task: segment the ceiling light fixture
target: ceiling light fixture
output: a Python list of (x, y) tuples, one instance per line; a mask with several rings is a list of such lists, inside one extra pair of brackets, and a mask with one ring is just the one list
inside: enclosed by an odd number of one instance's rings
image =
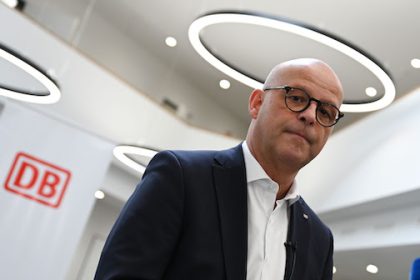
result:
[(375, 274), (378, 272), (378, 267), (372, 264), (369, 264), (368, 266), (367, 264), (366, 271), (370, 273)]
[(225, 90), (230, 88), (230, 82), (228, 80), (222, 79), (223, 80), (220, 80), (219, 85), (222, 89), (226, 89)]
[(148, 160), (152, 159), (154, 155), (158, 154), (158, 151), (150, 148), (130, 145), (121, 145), (113, 148), (113, 155), (121, 162), (127, 166), (140, 173), (143, 174), (146, 168), (147, 164), (142, 162), (139, 162), (128, 156), (129, 155), (135, 155), (142, 156), (148, 159)]
[(420, 59), (414, 58), (416, 59), (412, 59), (411, 62), (411, 64), (413, 68), (420, 68)]
[(61, 98), (61, 93), (55, 81), (45, 73), (37, 66), (28, 60), (24, 58), (5, 46), (0, 44), (0, 57), (11, 63), (25, 72), (30, 75), (43, 85), (48, 91), (46, 92), (37, 92), (20, 89), (16, 87), (11, 87), (6, 85), (0, 84), (0, 96), (4, 96), (21, 101), (30, 102), (30, 103), (47, 104), (55, 103)]
[(337, 271), (335, 266), (333, 266), (333, 274), (337, 273), (335, 272)]
[(235, 23), (256, 25), (275, 29), (295, 34), (315, 41), (330, 47), (344, 54), (358, 62), (365, 67), (377, 77), (383, 85), (385, 90), (384, 96), (378, 100), (366, 103), (343, 103), (339, 109), (344, 112), (367, 112), (381, 109), (391, 104), (395, 97), (395, 86), (392, 80), (385, 70), (370, 56), (336, 36), (332, 35), (310, 26), (287, 19), (265, 15), (251, 13), (233, 12), (218, 12), (205, 15), (196, 19), (191, 24), (188, 31), (189, 39), (193, 47), (199, 54), (204, 59), (220, 71), (234, 79), (252, 88), (262, 88), (263, 82), (230, 65), (225, 61), (210, 50), (201, 39), (200, 34), (201, 30), (212, 25), (226, 23)]
[(99, 190), (98, 189), (95, 193), (95, 198), (99, 199), (100, 200), (105, 198), (105, 193), (103, 191)]
[(376, 89), (372, 87), (369, 87), (365, 89), (366, 96), (367, 95), (371, 97), (373, 97), (377, 95), (377, 91)]
[(26, 3), (22, 0), (1, 0), (4, 4), (11, 8), (19, 10), (22, 10), (25, 4)]
[(177, 45), (177, 41), (174, 37), (170, 37), (170, 36), (166, 38), (165, 41), (166, 45), (170, 47), (175, 47)]

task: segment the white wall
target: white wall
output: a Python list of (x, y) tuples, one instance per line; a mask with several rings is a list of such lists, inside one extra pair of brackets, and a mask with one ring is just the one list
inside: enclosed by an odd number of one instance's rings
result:
[(205, 95), (189, 81), (184, 78), (173, 70), (172, 61), (165, 61), (145, 49), (102, 16), (95, 6), (95, 1), (60, 1), (51, 6), (48, 0), (31, 0), (25, 12), (50, 29), (102, 65), (109, 69), (138, 90), (146, 94), (158, 103), (167, 97), (179, 105), (180, 116), (192, 124), (198, 126), (203, 126), (207, 129), (221, 133), (226, 133), (238, 137), (244, 137), (247, 125), (233, 114), (223, 108)]
[(350, 251), (372, 248), (397, 247), (414, 244), (420, 244), (420, 187), (419, 189), (384, 198), (343, 208), (338, 210), (326, 212), (321, 214), (321, 218), (330, 226), (334, 234), (335, 242), (335, 251)]
[(415, 244), (420, 244), (420, 205), (408, 205), (403, 207), (385, 209), (379, 212), (378, 211), (368, 212), (362, 215), (334, 221), (327, 221), (333, 231), (335, 240), (335, 251), (353, 250), (357, 250), (369, 248), (374, 248), (400, 246)]
[(137, 185), (142, 175), (129, 172), (120, 164), (111, 164), (105, 178), (101, 189), (105, 192), (106, 196), (104, 200), (97, 200), (95, 205), (73, 258), (71, 268), (68, 273), (67, 280), (84, 280), (90, 274), (96, 271), (97, 263), (105, 241), (122, 207)]
[[(18, 13), (0, 5), (0, 17), (2, 21), (9, 23), (0, 25), (0, 30), (4, 44), (31, 60), (47, 71), (55, 73), (54, 77), (58, 82), (62, 92), (62, 99), (57, 103), (46, 106), (33, 105), (38, 109), (53, 115), (58, 115), (60, 118), (117, 143), (124, 143), (143, 144), (162, 149), (191, 147), (196, 148), (217, 148), (228, 147), (237, 144), (239, 140), (210, 132), (190, 126), (133, 88), (100, 67), (82, 55), (64, 42), (56, 38)], [(24, 32), (27, 36), (15, 36)]]
[(64, 0), (29, 0), (25, 2), (24, 13), (29, 15), (38, 22), (46, 27), (57, 35), (66, 40), (73, 41), (83, 26), (83, 19), (89, 12), (89, 7), (93, 5), (96, 0), (74, 0), (70, 1)]
[[(67, 276), (66, 280), (75, 280), (90, 279), (86, 277), (96, 271), (97, 263), (99, 259), (100, 253), (102, 250), (103, 244), (113, 225), (121, 209), (121, 205), (116, 204), (112, 199), (106, 198), (103, 200), (97, 200), (77, 249), (76, 253), (73, 258), (72, 264)], [(95, 241), (97, 241), (98, 245), (93, 247)]]
[[(62, 97), (58, 103), (50, 105), (27, 105), (67, 124), (71, 124), (82, 130), (86, 130), (113, 143), (139, 143), (163, 149), (170, 148), (181, 149), (190, 148), (197, 149), (202, 148), (219, 149), (229, 147), (238, 144), (239, 140), (217, 134), (190, 126), (159, 106), (157, 104), (88, 59), (64, 42), (47, 32), (19, 13), (0, 5), (0, 23), (1, 42), (18, 53), (29, 59), (43, 69), (55, 73), (54, 77), (57, 81), (62, 91)], [(89, 243), (93, 235), (97, 234), (108, 235), (110, 226), (114, 223), (118, 210), (112, 208), (107, 210), (99, 210), (104, 216), (97, 217), (95, 213), (91, 218), (82, 240), (78, 247), (72, 268), (69, 272), (69, 279), (74, 279), (79, 272)], [(132, 177), (129, 173), (112, 166), (106, 175), (103, 187), (109, 198), (119, 205), (130, 195), (138, 181), (138, 177)], [(67, 148), (71, 149), (67, 142), (62, 144)]]

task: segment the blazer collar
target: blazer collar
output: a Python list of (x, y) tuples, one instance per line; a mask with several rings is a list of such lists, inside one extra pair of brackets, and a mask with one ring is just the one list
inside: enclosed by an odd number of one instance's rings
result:
[(224, 257), (227, 280), (239, 279), (246, 280), (247, 260), (247, 192), (246, 171), (241, 144), (231, 149), (218, 152), (214, 159), (213, 170), (214, 182), (219, 212), (219, 217), (221, 230), (223, 251)]
[(305, 203), (301, 197), (297, 201), (290, 206), (290, 216), (286, 246), (286, 259), (285, 280), (294, 279), (300, 279), (299, 272), (296, 267), (302, 268), (303, 267), (307, 267), (308, 256), (306, 251), (309, 245), (309, 236), (311, 236), (310, 229), (311, 217), (309, 211), (306, 211)]
[[(214, 159), (213, 170), (214, 182), (219, 212), (219, 217), (221, 230), (223, 250), (227, 280), (246, 279), (247, 261), (247, 240), (248, 236), (247, 223), (247, 188), (245, 164), (241, 144), (231, 149), (218, 152)], [(306, 211), (305, 203), (301, 197), (297, 201), (290, 206), (290, 217), (288, 231), (287, 243), (291, 245), (291, 250), (287, 249), (285, 279), (299, 279), (299, 274), (295, 267), (306, 267), (307, 263), (307, 255), (305, 250), (308, 248), (309, 242), (311, 217), (309, 211)]]

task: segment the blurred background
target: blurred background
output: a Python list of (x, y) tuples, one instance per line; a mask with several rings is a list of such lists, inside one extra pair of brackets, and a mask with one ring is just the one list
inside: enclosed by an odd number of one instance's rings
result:
[[(418, 125), (420, 118), (420, 40), (417, 35), (420, 29), (420, 2), (413, 0), (399, 1), (362, 1), (340, 2), (329, 0), (312, 1), (230, 0), (221, 1), (47, 0), (2, 1), (0, 5), (0, 74), (0, 184), (0, 228), (0, 244), (11, 249), (0, 252), (0, 273), (12, 279), (63, 279), (92, 279), (103, 244), (121, 208), (140, 180), (143, 169), (156, 151), (167, 149), (224, 149), (240, 143), (244, 138), (250, 121), (247, 110), (248, 98), (252, 88), (229, 72), (223, 72), (203, 58), (192, 40), (196, 37), (213, 56), (248, 77), (261, 82), (273, 66), (282, 61), (302, 57), (320, 58), (331, 65), (342, 80), (345, 93), (345, 116), (336, 126), (331, 140), (318, 158), (305, 168), (299, 178), (302, 195), (332, 229), (335, 237), (335, 256), (334, 279), (407, 279), (412, 261), (420, 255), (420, 132)], [(206, 25), (193, 36), (190, 26), (208, 14), (230, 14), (252, 16), (284, 23), (292, 23), (338, 42), (331, 45), (327, 39), (318, 41), (295, 31), (260, 25), (255, 22), (235, 22), (228, 20)], [(41, 77), (52, 79), (59, 89), (57, 100), (40, 104), (50, 89)], [(344, 43), (363, 57), (356, 60), (336, 48)], [(32, 101), (18, 99), (41, 91)], [(31, 65), (22, 66), (7, 54)], [(30, 74), (31, 66), (45, 74)], [(11, 88), (22, 92), (17, 94), (7, 92)], [(24, 264), (29, 268), (26, 273), (19, 268)]]

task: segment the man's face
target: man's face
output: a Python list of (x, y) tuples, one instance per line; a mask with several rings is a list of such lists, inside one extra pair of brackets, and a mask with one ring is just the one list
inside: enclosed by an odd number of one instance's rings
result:
[[(285, 105), (284, 98), (286, 94), (284, 90), (271, 90), (264, 92), (260, 90), (255, 90), (250, 101), (250, 113), (253, 119), (255, 135), (254, 140), (254, 148), (258, 149), (257, 153), (258, 161), (273, 162), (280, 160), (285, 161), (293, 167), (300, 168), (310, 162), (322, 149), (332, 131), (332, 127), (324, 127), (317, 122), (316, 117), (316, 102), (311, 102), (310, 106), (303, 112), (292, 112)], [(336, 106), (339, 108), (342, 100), (341, 88), (336, 79), (328, 70), (322, 67), (301, 67), (289, 67), (286, 71), (282, 71), (275, 83), (267, 86), (277, 86), (286, 85), (303, 89), (311, 96), (323, 102), (327, 102)]]

